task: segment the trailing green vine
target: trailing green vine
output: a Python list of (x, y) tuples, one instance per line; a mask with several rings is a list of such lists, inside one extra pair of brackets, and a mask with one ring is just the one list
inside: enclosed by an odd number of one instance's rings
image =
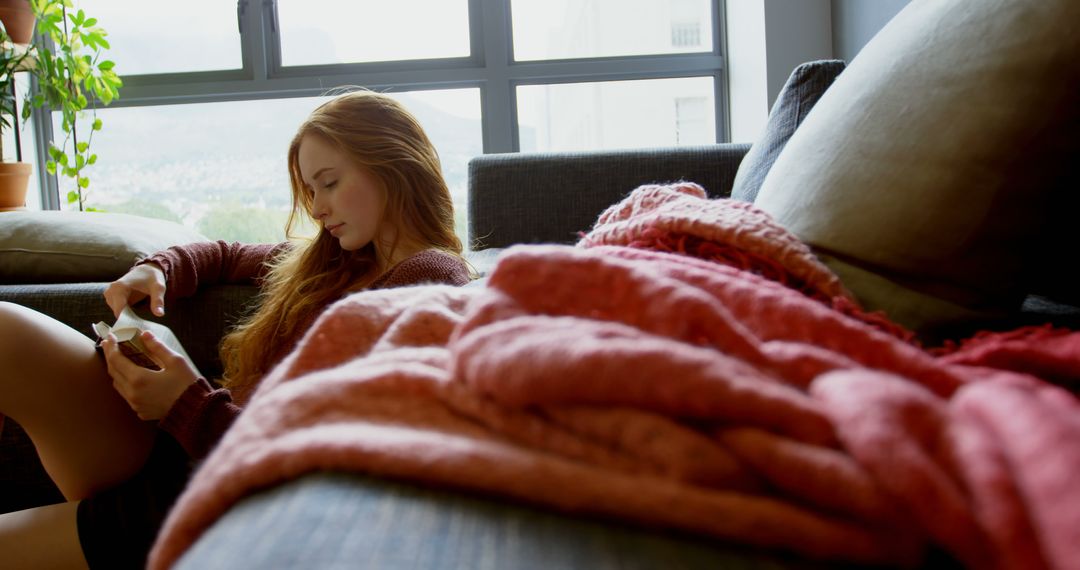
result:
[[(97, 162), (97, 155), (90, 152), (94, 133), (102, 129), (102, 121), (96, 114), (97, 102), (108, 105), (118, 98), (122, 82), (114, 69), (114, 62), (103, 57), (110, 46), (106, 31), (97, 25), (97, 19), (87, 16), (82, 9), (75, 10), (72, 0), (28, 0), (36, 16), (38, 37), (46, 37), (49, 41), (34, 47), (36, 62), (33, 72), (38, 78), (37, 90), (27, 94), (22, 114), (25, 121), (33, 108), (45, 107), (61, 114), (61, 126), (64, 136), (61, 145), (49, 140), (46, 168), (50, 174), (59, 173), (74, 180), (76, 189), (67, 193), (68, 204), (78, 204), (79, 210), (84, 210), (90, 180), (83, 169)], [(91, 118), (85, 140), (80, 140), (78, 122), (88, 108)]]

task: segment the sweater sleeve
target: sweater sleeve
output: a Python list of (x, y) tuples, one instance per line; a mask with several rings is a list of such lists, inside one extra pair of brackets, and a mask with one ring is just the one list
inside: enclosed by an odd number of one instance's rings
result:
[(168, 433), (178, 441), (192, 459), (201, 460), (206, 457), (241, 412), (241, 408), (233, 403), (230, 391), (222, 388), (215, 389), (204, 378), (199, 378), (196, 382), (192, 383), (170, 409), (167, 415), (159, 422), (158, 427)]
[(138, 264), (153, 263), (161, 267), (166, 277), (166, 304), (175, 299), (193, 295), (199, 287), (214, 284), (227, 284), (258, 283), (268, 272), (267, 262), (288, 247), (288, 243), (272, 244), (247, 244), (236, 242), (230, 243), (221, 240), (214, 242), (201, 242), (171, 247), (156, 253), (138, 262)]

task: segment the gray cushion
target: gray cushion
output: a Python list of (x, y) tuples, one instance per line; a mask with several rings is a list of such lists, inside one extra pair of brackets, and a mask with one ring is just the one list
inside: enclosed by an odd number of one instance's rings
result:
[(765, 128), (739, 166), (731, 193), (732, 198), (753, 203), (766, 176), (778, 156), (803, 120), (824, 93), (846, 66), (844, 60), (818, 60), (799, 65), (788, 78), (770, 112)]
[(505, 247), (518, 243), (574, 243), (579, 233), (590, 229), (601, 212), (640, 185), (684, 180), (699, 183), (714, 197), (727, 197), (739, 163), (750, 146), (739, 144), (719, 144), (703, 146), (621, 151), (596, 151), (576, 153), (522, 153), (482, 155), (469, 162), (469, 240), (474, 249)]
[(139, 259), (170, 246), (208, 240), (197, 232), (177, 223), (125, 214), (53, 211), (0, 212), (0, 284), (86, 282), (111, 281), (121, 276)]

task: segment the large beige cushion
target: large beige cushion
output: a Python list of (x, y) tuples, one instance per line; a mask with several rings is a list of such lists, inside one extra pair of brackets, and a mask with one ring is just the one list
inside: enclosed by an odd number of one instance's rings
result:
[(25, 283), (94, 282), (113, 280), (124, 274), (137, 260), (170, 246), (208, 240), (197, 232), (177, 223), (125, 214), (65, 212), (57, 211), (0, 212), (0, 284)]
[[(881, 309), (900, 322), (924, 333), (965, 320), (999, 316), (1016, 308), (1025, 293), (1069, 272), (1080, 241), (1075, 230), (1062, 231), (1057, 222), (1067, 205), (1077, 204), (1075, 168), (1080, 156), (1080, 0), (914, 0), (863, 49), (812, 110), (773, 166), (755, 203), (811, 245), (870, 309)], [(1060, 262), (1041, 267), (1033, 252), (1049, 252)]]

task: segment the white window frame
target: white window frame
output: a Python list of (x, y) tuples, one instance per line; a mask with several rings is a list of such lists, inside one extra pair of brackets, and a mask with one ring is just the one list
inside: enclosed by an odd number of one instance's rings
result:
[[(125, 76), (121, 96), (109, 108), (319, 96), (337, 85), (361, 85), (378, 91), (393, 92), (458, 88), (478, 88), (480, 92), (483, 153), (519, 152), (516, 86), (527, 85), (711, 76), (713, 80), (717, 142), (728, 141), (729, 126), (725, 62), (724, 0), (711, 0), (713, 50), (709, 52), (514, 62), (513, 58), (511, 0), (468, 0), (471, 52), (469, 57), (282, 67), (276, 0), (237, 0), (237, 19), (241, 37), (242, 69), (232, 70)], [(33, 113), (38, 165), (46, 163), (46, 142), (52, 138), (51, 110), (37, 108)], [(61, 209), (57, 178), (38, 167), (43, 209)]]

